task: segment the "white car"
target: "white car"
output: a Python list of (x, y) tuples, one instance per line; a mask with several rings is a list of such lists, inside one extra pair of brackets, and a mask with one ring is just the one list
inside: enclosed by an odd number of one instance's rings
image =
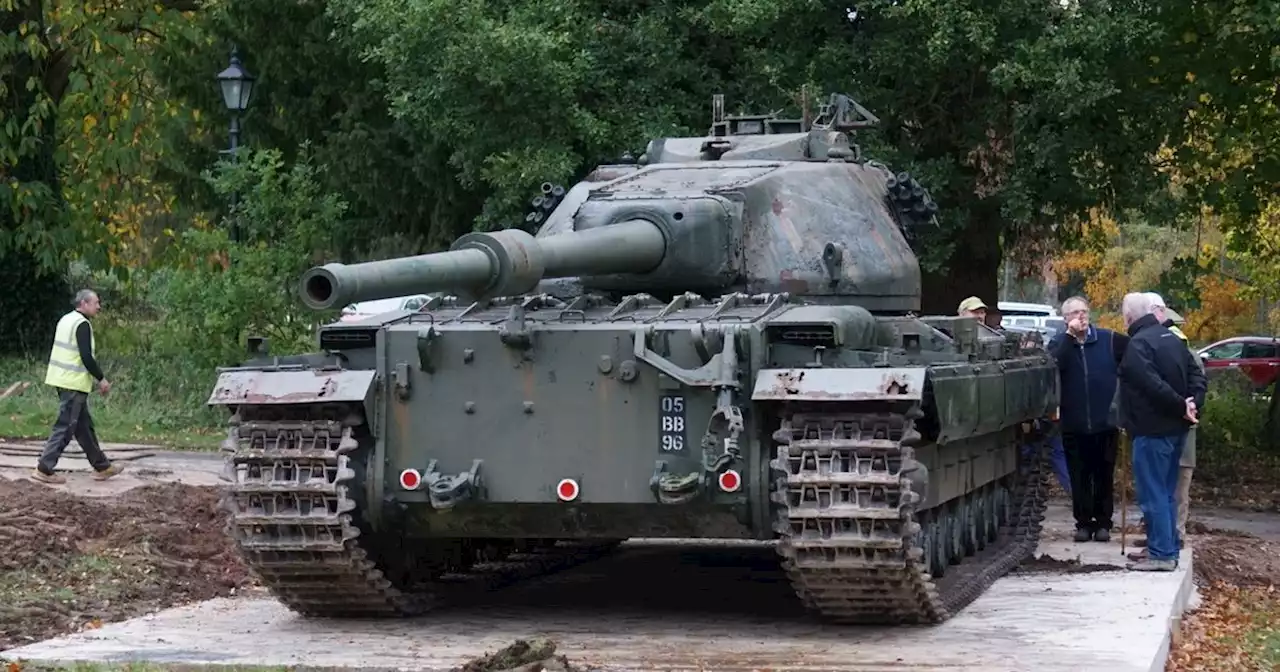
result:
[(385, 299), (381, 299), (355, 303), (349, 305), (343, 309), (340, 321), (345, 322), (359, 321), (375, 315), (401, 310), (415, 311), (419, 309), (431, 298), (426, 295), (413, 295)]

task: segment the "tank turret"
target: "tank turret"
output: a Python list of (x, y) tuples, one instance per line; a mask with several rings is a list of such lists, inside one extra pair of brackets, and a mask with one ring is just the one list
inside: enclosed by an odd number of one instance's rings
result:
[(597, 171), (561, 194), (545, 184), (539, 205), (552, 196), (552, 210), (539, 209), (536, 237), (518, 229), (466, 234), (447, 252), (351, 265), (331, 264), (309, 270), (302, 280), (304, 301), (313, 308), (326, 309), (357, 301), (439, 291), (474, 300), (534, 292), (566, 299), (585, 293), (620, 295), (643, 293), (667, 298), (689, 292), (705, 295), (783, 293), (817, 302), (852, 304), (880, 314), (904, 314), (920, 310), (921, 274), (910, 236), (914, 226), (932, 219), (937, 207), (912, 176), (864, 159), (850, 136), (855, 129), (874, 123), (874, 117), (846, 97), (836, 95), (812, 122), (763, 116), (726, 117), (718, 100), (712, 127), (707, 136), (666, 138), (650, 142), (638, 165)]

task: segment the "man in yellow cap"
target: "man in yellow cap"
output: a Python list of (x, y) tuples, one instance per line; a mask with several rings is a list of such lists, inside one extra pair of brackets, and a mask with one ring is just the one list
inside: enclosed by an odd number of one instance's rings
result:
[(106, 394), (111, 388), (95, 358), (95, 340), (89, 319), (100, 311), (100, 299), (94, 291), (86, 289), (77, 292), (74, 301), (74, 309), (63, 316), (56, 325), (45, 381), (59, 393), (59, 410), (49, 438), (31, 477), (40, 482), (51, 484), (66, 483), (66, 478), (55, 473), (56, 464), (72, 438), (76, 439), (94, 470), (96, 479), (103, 480), (120, 473), (121, 469), (106, 457), (98, 442), (88, 407), (88, 397), (96, 383), (99, 393)]
[(979, 321), (985, 324), (988, 307), (981, 299), (976, 296), (970, 296), (962, 301), (959, 305), (957, 312), (959, 316), (972, 316), (977, 317)]

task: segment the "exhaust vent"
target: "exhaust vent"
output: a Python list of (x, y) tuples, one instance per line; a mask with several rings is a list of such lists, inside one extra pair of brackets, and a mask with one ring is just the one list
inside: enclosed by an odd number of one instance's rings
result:
[(768, 327), (766, 333), (768, 340), (773, 343), (811, 347), (816, 346), (835, 347), (837, 343), (835, 326), (830, 324), (782, 324)]
[(377, 328), (369, 329), (339, 329), (322, 331), (319, 337), (320, 348), (324, 350), (347, 350), (373, 348), (376, 344)]

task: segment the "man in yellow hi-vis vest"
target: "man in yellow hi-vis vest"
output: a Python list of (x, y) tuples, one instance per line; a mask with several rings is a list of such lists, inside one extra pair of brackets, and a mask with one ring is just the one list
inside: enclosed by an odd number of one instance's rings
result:
[(60, 401), (58, 414), (47, 442), (32, 476), (37, 481), (53, 484), (65, 483), (65, 477), (55, 474), (55, 467), (71, 438), (75, 438), (95, 471), (94, 479), (103, 480), (118, 474), (122, 469), (107, 458), (98, 442), (88, 407), (88, 397), (95, 384), (101, 394), (106, 394), (111, 388), (95, 358), (96, 344), (89, 319), (100, 311), (100, 301), (95, 292), (86, 289), (78, 291), (74, 300), (75, 308), (60, 319), (56, 327), (48, 365), (45, 383), (57, 389)]

